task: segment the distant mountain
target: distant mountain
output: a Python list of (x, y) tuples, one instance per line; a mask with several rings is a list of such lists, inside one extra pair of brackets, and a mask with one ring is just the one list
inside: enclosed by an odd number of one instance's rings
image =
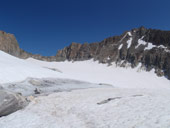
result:
[(87, 44), (89, 43), (81, 44), (77, 43), (73, 43), (69, 46), (61, 50), (59, 50), (56, 56), (48, 57), (44, 57), (40, 55), (34, 55), (30, 53), (25, 52), (24, 50), (20, 49), (18, 44), (14, 36), (15, 35), (5, 33), (1, 31), (0, 34), (0, 50), (4, 51), (10, 54), (24, 59), (30, 57), (37, 59), (48, 61), (62, 61), (66, 60), (71, 61), (76, 61), (87, 60), (92, 59), (97, 60), (101, 63), (108, 63), (109, 65), (113, 62), (122, 67), (129, 65), (132, 67), (136, 67), (140, 62), (144, 68), (148, 71), (154, 68), (158, 76), (166, 76), (170, 80), (170, 31), (164, 31), (152, 29), (149, 29), (143, 27), (137, 28), (124, 32), (123, 35), (110, 37), (100, 42)]

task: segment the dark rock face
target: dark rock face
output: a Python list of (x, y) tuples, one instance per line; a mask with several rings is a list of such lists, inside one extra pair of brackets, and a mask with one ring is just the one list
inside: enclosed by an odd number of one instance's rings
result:
[(170, 48), (170, 31), (164, 31), (158, 30), (150, 29), (148, 30), (147, 30), (145, 34), (147, 36), (143, 39), (146, 41), (151, 42), (155, 45), (163, 45), (167, 47), (168, 45)]
[(20, 109), (21, 109), (27, 105), (27, 101), (24, 99), (26, 98), (24, 98), (18, 94), (10, 93), (12, 92), (2, 91), (1, 89), (0, 94), (0, 117), (3, 116), (9, 115), (10, 114)]
[(133, 29), (130, 31), (125, 32), (121, 35), (107, 38), (100, 42), (87, 44), (89, 43), (80, 44), (78, 43), (73, 43), (61, 50), (57, 52), (56, 56), (48, 57), (44, 57), (40, 55), (35, 55), (28, 53), (23, 50), (19, 48), (17, 41), (13, 35), (4, 33), (5, 32), (0, 32), (0, 49), (10, 54), (24, 59), (30, 57), (41, 60), (48, 61), (62, 61), (66, 60), (73, 61), (78, 61), (92, 59), (97, 60), (101, 63), (106, 63), (110, 64), (114, 62), (120, 66), (126, 66), (127, 62), (131, 64), (131, 67), (135, 67), (140, 63), (145, 67), (147, 71), (149, 71), (154, 68), (156, 73), (160, 76), (166, 76), (170, 80), (170, 31), (164, 31), (151, 29), (147, 29), (143, 27), (139, 27), (141, 28)]

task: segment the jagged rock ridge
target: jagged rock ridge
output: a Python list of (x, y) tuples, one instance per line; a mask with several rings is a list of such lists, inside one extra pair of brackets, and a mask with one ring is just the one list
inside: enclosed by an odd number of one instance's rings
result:
[(141, 28), (133, 29), (130, 31), (125, 32), (119, 36), (110, 37), (100, 42), (96, 43), (92, 43), (88, 44), (88, 43), (81, 44), (77, 43), (73, 43), (69, 46), (57, 52), (56, 56), (48, 57), (44, 57), (40, 55), (34, 55), (30, 53), (25, 52), (24, 50), (20, 49), (14, 35), (5, 33), (6, 32), (0, 32), (0, 49), (10, 54), (24, 59), (30, 57), (37, 59), (48, 61), (62, 61), (66, 60), (73, 61), (78, 61), (92, 59), (97, 60), (101, 63), (106, 63), (111, 64), (113, 61), (121, 66), (125, 66), (129, 62), (133, 68), (140, 63), (149, 71), (154, 68), (157, 74), (161, 76), (164, 75), (170, 80), (170, 31), (164, 31), (152, 29), (147, 29), (143, 27), (139, 27)]

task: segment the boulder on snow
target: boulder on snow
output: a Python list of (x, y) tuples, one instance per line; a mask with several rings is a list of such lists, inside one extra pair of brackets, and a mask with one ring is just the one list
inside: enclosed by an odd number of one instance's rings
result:
[(3, 116), (9, 115), (10, 114), (20, 109), (21, 109), (27, 105), (27, 102), (24, 97), (21, 96), (21, 95), (6, 91), (2, 90), (0, 90), (0, 117)]

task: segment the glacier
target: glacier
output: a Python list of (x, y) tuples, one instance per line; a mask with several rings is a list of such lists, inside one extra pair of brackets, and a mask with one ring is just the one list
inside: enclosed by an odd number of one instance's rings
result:
[[(109, 66), (106, 64), (102, 64), (97, 61), (92, 60), (80, 61), (48, 62), (32, 59), (34, 58), (22, 59), (17, 58), (0, 51), (0, 89), (22, 94), (26, 98), (30, 100), (30, 102), (28, 106), (9, 115), (0, 118), (0, 128), (76, 128), (142, 128), (170, 128), (170, 83), (168, 79), (164, 77), (158, 77), (154, 72), (154, 70), (147, 72), (141, 68), (141, 64), (135, 68), (127, 67), (123, 68), (113, 63)], [(39, 94), (35, 94), (35, 89), (39, 90)]]

